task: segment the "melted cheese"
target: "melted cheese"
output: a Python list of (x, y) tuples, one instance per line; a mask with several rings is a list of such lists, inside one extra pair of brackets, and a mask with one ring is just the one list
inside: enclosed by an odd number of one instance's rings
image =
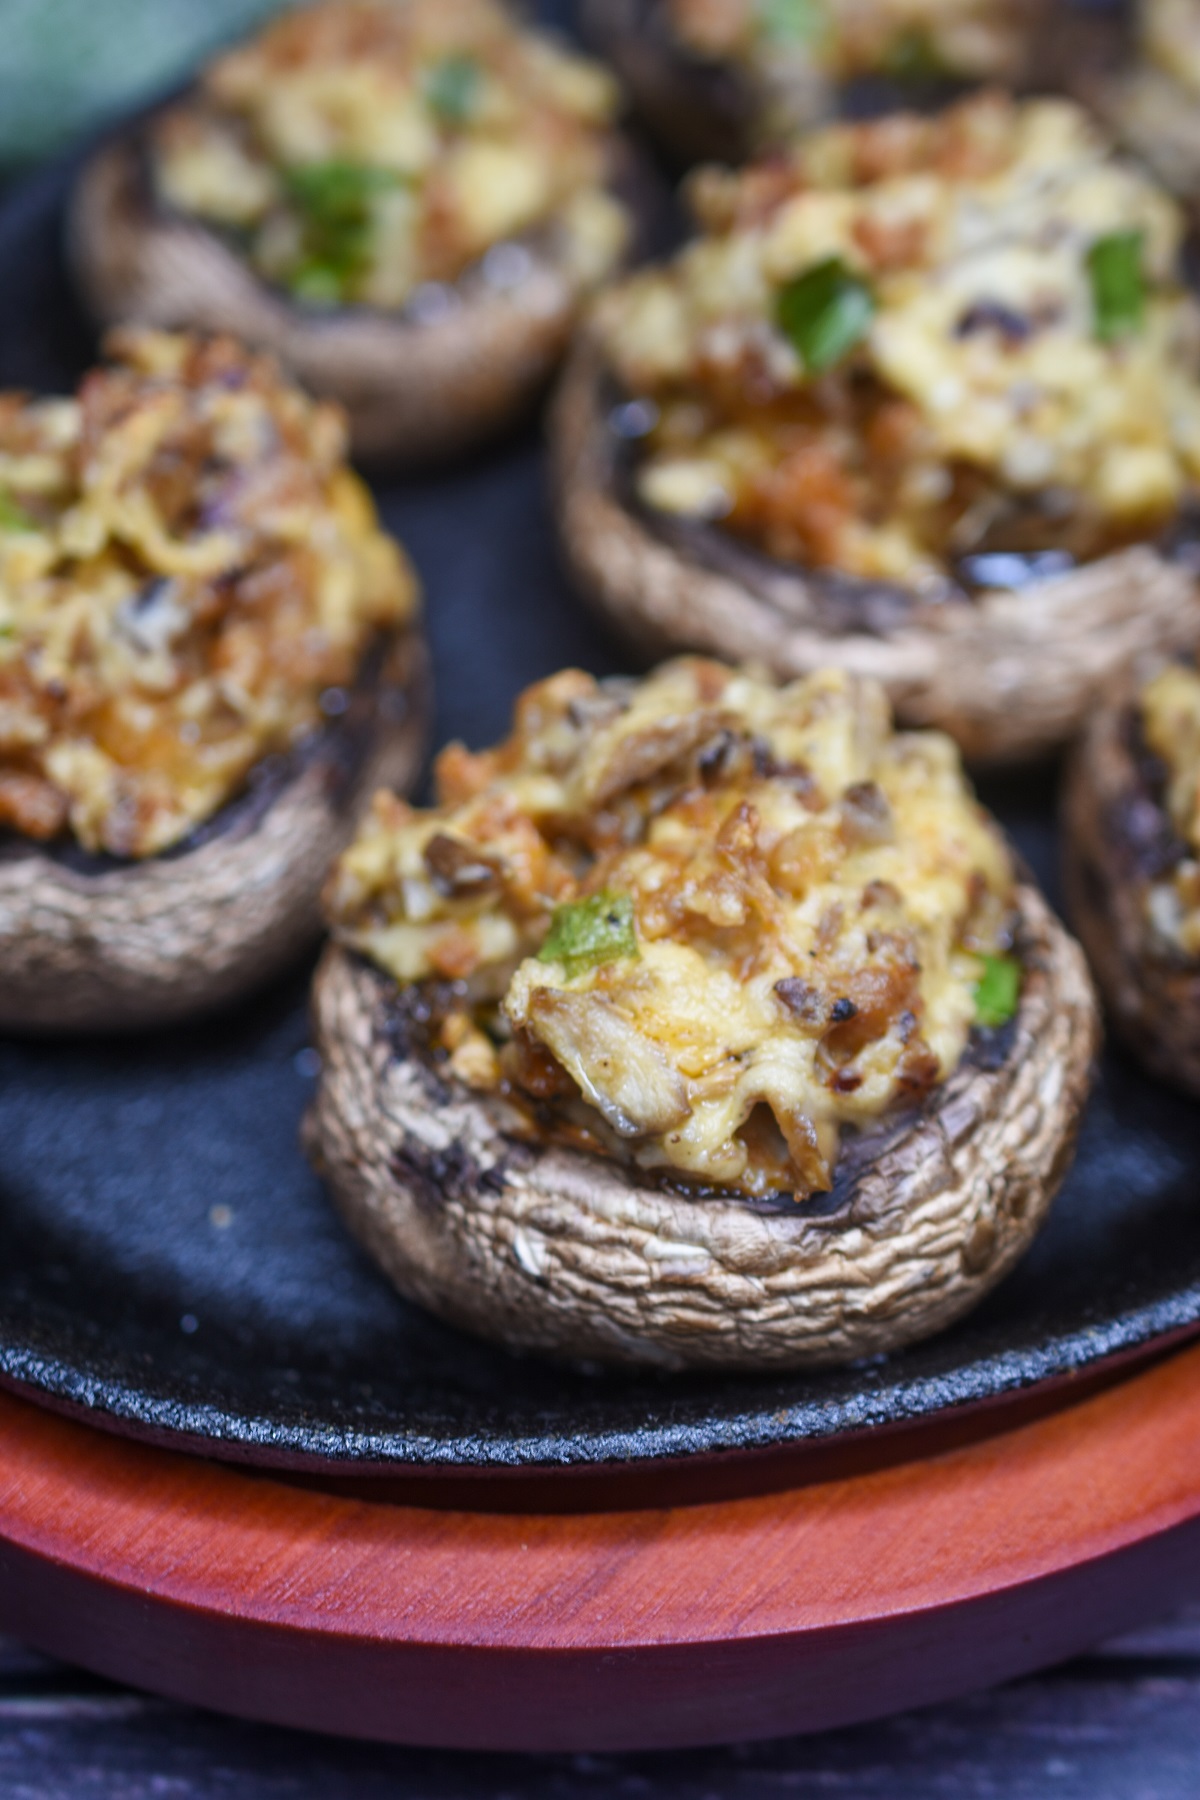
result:
[(30, 401), (19, 395), (0, 396), (0, 823), (38, 839), (70, 829), (87, 848), (143, 857), (172, 845), (221, 806), (263, 756), (291, 745), (322, 722), (321, 697), (352, 681), (371, 633), (413, 618), (416, 586), (397, 546), (381, 532), (367, 492), (344, 464), (344, 431), (337, 410), (309, 402), (267, 358), (252, 356), (229, 341), (129, 332), (112, 339), (112, 363), (88, 376), (74, 400)]
[[(512, 738), (478, 757), (455, 745), (438, 762), (439, 805), (421, 812), (385, 796), (338, 866), (327, 897), (335, 932), (404, 983), (451, 982), (448, 1024), (441, 1039), (455, 1072), (476, 1085), (549, 1099), (590, 1140), (643, 1166), (753, 1193), (790, 1185), (799, 1194), (829, 1185), (841, 1126), (866, 1123), (900, 1101), (917, 1098), (958, 1064), (973, 1024), (982, 957), (1006, 946), (1014, 875), (1002, 839), (972, 797), (953, 744), (937, 733), (893, 733), (881, 691), (831, 672), (780, 688), (692, 658), (667, 665), (638, 685), (598, 683), (571, 671), (524, 694)], [(636, 936), (588, 964), (546, 942), (556, 909), (593, 895), (629, 905)]]
[(256, 39), (222, 56), (204, 73), (196, 96), (170, 112), (155, 129), (154, 164), (158, 188), (170, 205), (238, 234), (260, 272), (313, 304), (359, 303), (401, 309), (422, 283), (453, 281), (496, 243), (545, 230), (587, 286), (605, 277), (620, 258), (628, 232), (625, 211), (606, 191), (609, 130), (617, 92), (603, 69), (518, 26), (494, 0), (325, 0), (276, 20)]
[[(1194, 490), (1200, 471), (1200, 314), (1175, 277), (1183, 222), (1178, 207), (1141, 172), (1114, 155), (1075, 106), (1055, 100), (1017, 104), (986, 95), (929, 122), (902, 115), (867, 126), (835, 126), (738, 175), (706, 171), (694, 188), (705, 234), (668, 266), (635, 277), (606, 302), (601, 323), (615, 370), (629, 392), (655, 401), (660, 414), (642, 455), (641, 492), (649, 505), (698, 517), (721, 517), (774, 554), (888, 579), (935, 580), (951, 558), (995, 545), (1004, 528), (1084, 556), (1158, 529)], [(813, 382), (775, 316), (786, 283), (833, 257), (870, 286), (875, 310), (864, 339), (840, 367)], [(1100, 335), (1089, 258), (1099, 240), (1137, 232), (1145, 303), (1141, 327), (1113, 340)]]
[(673, 29), (681, 42), (699, 56), (739, 61), (779, 89), (796, 88), (805, 73), (840, 80), (867, 74), (916, 75), (956, 75), (980, 80), (1012, 78), (1021, 64), (1021, 24), (1019, 8), (1002, 0), (667, 0)]

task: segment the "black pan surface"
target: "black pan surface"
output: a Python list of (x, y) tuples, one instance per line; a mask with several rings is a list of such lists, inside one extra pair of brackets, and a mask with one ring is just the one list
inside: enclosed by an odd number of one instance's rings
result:
[[(229, 1019), (134, 1042), (0, 1043), (0, 1378), (37, 1398), (88, 1409), (98, 1423), (236, 1458), (328, 1470), (608, 1466), (833, 1438), (1023, 1391), (1200, 1327), (1200, 1142), (1193, 1105), (1150, 1081), (1118, 1053), (1108, 1055), (1084, 1128), (1079, 1158), (1044, 1233), (1019, 1271), (965, 1323), (922, 1347), (844, 1371), (771, 1379), (615, 1375), (518, 1359), (452, 1331), (399, 1300), (343, 1231), (298, 1149), (297, 1129), (313, 1080), (302, 971)], [(385, 519), (412, 551), (425, 583), (438, 686), (437, 743), (459, 735), (476, 747), (503, 733), (518, 689), (566, 663), (613, 673), (623, 658), (575, 602), (556, 565), (539, 443), (534, 433), (436, 480), (375, 483)], [(60, 266), (59, 239), (71, 164), (41, 174), (0, 207), (0, 384), (65, 389), (95, 351)], [(1051, 895), (1055, 894), (1054, 770), (983, 788)]]

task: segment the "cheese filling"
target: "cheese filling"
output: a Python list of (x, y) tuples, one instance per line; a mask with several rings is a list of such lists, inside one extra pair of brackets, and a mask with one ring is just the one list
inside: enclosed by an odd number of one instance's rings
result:
[(1143, 743), (1160, 762), (1166, 771), (1163, 805), (1185, 852), (1166, 876), (1152, 883), (1147, 894), (1147, 915), (1157, 936), (1172, 949), (1192, 959), (1200, 958), (1200, 673), (1194, 664), (1170, 663), (1150, 681), (1139, 700)]
[(1014, 80), (1022, 63), (1024, 23), (1017, 0), (666, 0), (672, 28), (679, 41), (700, 58), (736, 61), (749, 69), (777, 95), (781, 119), (785, 98), (818, 91), (823, 80), (834, 83), (873, 73), (903, 80), (953, 76), (978, 80)]
[(521, 272), (512, 239), (549, 231), (561, 266), (584, 288), (602, 279), (619, 261), (629, 229), (625, 211), (606, 191), (616, 88), (602, 68), (517, 25), (495, 0), (326, 0), (289, 13), (206, 69), (193, 96), (161, 118), (153, 131), (152, 160), (157, 191), (168, 204), (230, 235), (262, 276), (318, 308), (353, 302), (397, 310), (419, 294), (428, 307), (447, 298), (436, 290), (503, 245), (510, 253), (482, 264), (485, 278), (500, 289), (515, 285)]
[(345, 464), (344, 430), (337, 409), (312, 403), (265, 356), (253, 356), (232, 342), (127, 330), (110, 338), (111, 363), (89, 374), (73, 399), (37, 400), (0, 394), (0, 825), (41, 841), (70, 831), (86, 849), (139, 858), (167, 849), (221, 807), (265, 755), (286, 751), (341, 708), (372, 635), (414, 618), (415, 584), (399, 549), (379, 528), (369, 495)]
[(881, 690), (832, 672), (780, 688), (708, 661), (671, 662), (640, 683), (602, 682), (570, 670), (526, 690), (509, 740), (479, 755), (453, 745), (438, 758), (436, 807), (419, 811), (386, 794), (336, 869), (326, 899), (337, 938), (369, 957), (421, 1002), (433, 1052), (471, 1088), (507, 1097), (530, 1127), (680, 1180), (759, 1196), (788, 1189), (801, 1198), (831, 1186), (842, 1127), (866, 1125), (894, 1106), (917, 1101), (958, 1066), (975, 1023), (998, 1024), (1014, 1010), (1021, 975), (1012, 950), (1014, 873), (1000, 834), (973, 798), (953, 743), (938, 733), (894, 733)]
[(1042, 556), (1041, 573), (1154, 534), (1194, 499), (1200, 468), (1200, 312), (1176, 277), (1183, 226), (1180, 208), (1143, 173), (1117, 156), (1071, 103), (981, 95), (932, 119), (908, 115), (823, 130), (740, 172), (700, 171), (691, 190), (704, 234), (668, 265), (634, 276), (601, 305), (600, 329), (617, 381), (638, 407), (614, 415), (634, 422), (637, 494), (648, 507), (687, 518), (713, 520), (777, 558), (934, 588), (956, 567), (988, 586), (1020, 581), (1028, 556)]

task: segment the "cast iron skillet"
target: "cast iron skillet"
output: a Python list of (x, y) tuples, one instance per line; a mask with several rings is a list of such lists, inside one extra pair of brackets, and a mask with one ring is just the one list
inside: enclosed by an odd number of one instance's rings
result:
[[(515, 1359), (457, 1334), (401, 1302), (348, 1239), (299, 1153), (296, 1129), (312, 1083), (303, 973), (235, 1016), (205, 1027), (131, 1042), (32, 1045), (0, 1042), (0, 1379), (37, 1399), (86, 1411), (97, 1423), (216, 1455), (325, 1473), (653, 1468), (733, 1451), (778, 1451), (968, 1408), (1098, 1370), (1200, 1328), (1200, 1142), (1194, 1106), (1151, 1082), (1116, 1052), (1106, 1060), (1074, 1169), (1045, 1232), (1019, 1271), (967, 1322), (932, 1342), (863, 1367), (792, 1379), (621, 1376)], [(504, 732), (513, 697), (524, 684), (570, 662), (604, 674), (619, 668), (618, 653), (574, 602), (554, 564), (539, 444), (530, 437), (434, 481), (375, 483), (385, 517), (412, 551), (426, 587), (440, 707), (436, 742), (459, 734), (479, 746)], [(0, 384), (65, 389), (96, 348), (70, 300), (57, 253), (63, 203), (74, 165), (59, 165), (14, 193), (0, 211)], [(1040, 878), (1056, 893), (1053, 770), (984, 789)]]

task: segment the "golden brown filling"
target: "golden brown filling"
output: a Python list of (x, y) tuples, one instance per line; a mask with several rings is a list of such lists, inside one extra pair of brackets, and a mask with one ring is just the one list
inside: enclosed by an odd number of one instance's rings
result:
[(839, 80), (874, 72), (903, 78), (949, 75), (979, 79), (1012, 79), (1020, 65), (1023, 21), (1020, 7), (1011, 0), (667, 0), (672, 25), (681, 42), (701, 56), (741, 61), (768, 77), (783, 68), (794, 77), (801, 68), (818, 71)]
[(647, 506), (684, 518), (715, 521), (777, 557), (915, 585), (940, 585), (950, 565), (975, 556), (983, 584), (1020, 579), (1019, 556), (1057, 551), (1057, 567), (1154, 534), (1193, 498), (1200, 469), (1200, 313), (1175, 276), (1183, 225), (1180, 210), (1146, 175), (1119, 159), (1074, 105), (982, 95), (933, 119), (907, 115), (819, 132), (740, 172), (701, 171), (692, 187), (703, 235), (671, 263), (628, 280), (601, 306), (600, 329), (621, 388), (639, 404), (615, 414), (620, 429), (638, 434), (636, 487)]
[(193, 97), (174, 109), (154, 128), (153, 161), (158, 191), (171, 205), (235, 236), (258, 271), (313, 306), (354, 302), (399, 309), (424, 285), (451, 283), (495, 246), (510, 245), (482, 271), (497, 288), (516, 285), (526, 269), (510, 240), (550, 231), (560, 263), (583, 286), (602, 279), (618, 261), (628, 232), (625, 212), (605, 190), (616, 89), (603, 69), (520, 27), (496, 0), (328, 0), (287, 14), (207, 68)]
[(1200, 674), (1194, 664), (1170, 663), (1146, 687), (1140, 697), (1142, 732), (1146, 747), (1161, 761), (1167, 772), (1164, 803), (1173, 827), (1187, 852), (1167, 876), (1151, 885), (1146, 901), (1153, 929), (1169, 946), (1192, 958), (1200, 957)]
[(326, 900), (337, 937), (367, 955), (405, 987), (426, 983), (434, 1046), (462, 1081), (513, 1103), (528, 1128), (622, 1157), (647, 1170), (757, 1196), (789, 1188), (800, 1198), (830, 1186), (842, 1125), (865, 1125), (896, 1105), (917, 1101), (958, 1065), (974, 1023), (1000, 1024), (1016, 1007), (1020, 973), (1011, 950), (1014, 873), (1001, 836), (971, 795), (954, 744), (938, 733), (894, 733), (881, 690), (832, 672), (781, 688), (704, 660), (671, 662), (640, 683), (606, 682), (570, 670), (526, 690), (509, 740), (479, 755), (453, 744), (437, 761), (437, 806), (419, 811), (385, 794), (336, 870)]
[(1143, 55), (1148, 63), (1171, 77), (1194, 95), (1200, 92), (1200, 4), (1195, 0), (1142, 0), (1138, 10)]
[(74, 399), (32, 400), (19, 394), (0, 395), (0, 826), (43, 841), (69, 831), (88, 849), (138, 857), (164, 850), (218, 810), (265, 755), (287, 750), (343, 705), (371, 637), (415, 617), (416, 587), (400, 550), (380, 529), (369, 495), (345, 464), (344, 429), (337, 409), (311, 402), (266, 358), (228, 340), (128, 331), (112, 335), (109, 364), (88, 374)]

